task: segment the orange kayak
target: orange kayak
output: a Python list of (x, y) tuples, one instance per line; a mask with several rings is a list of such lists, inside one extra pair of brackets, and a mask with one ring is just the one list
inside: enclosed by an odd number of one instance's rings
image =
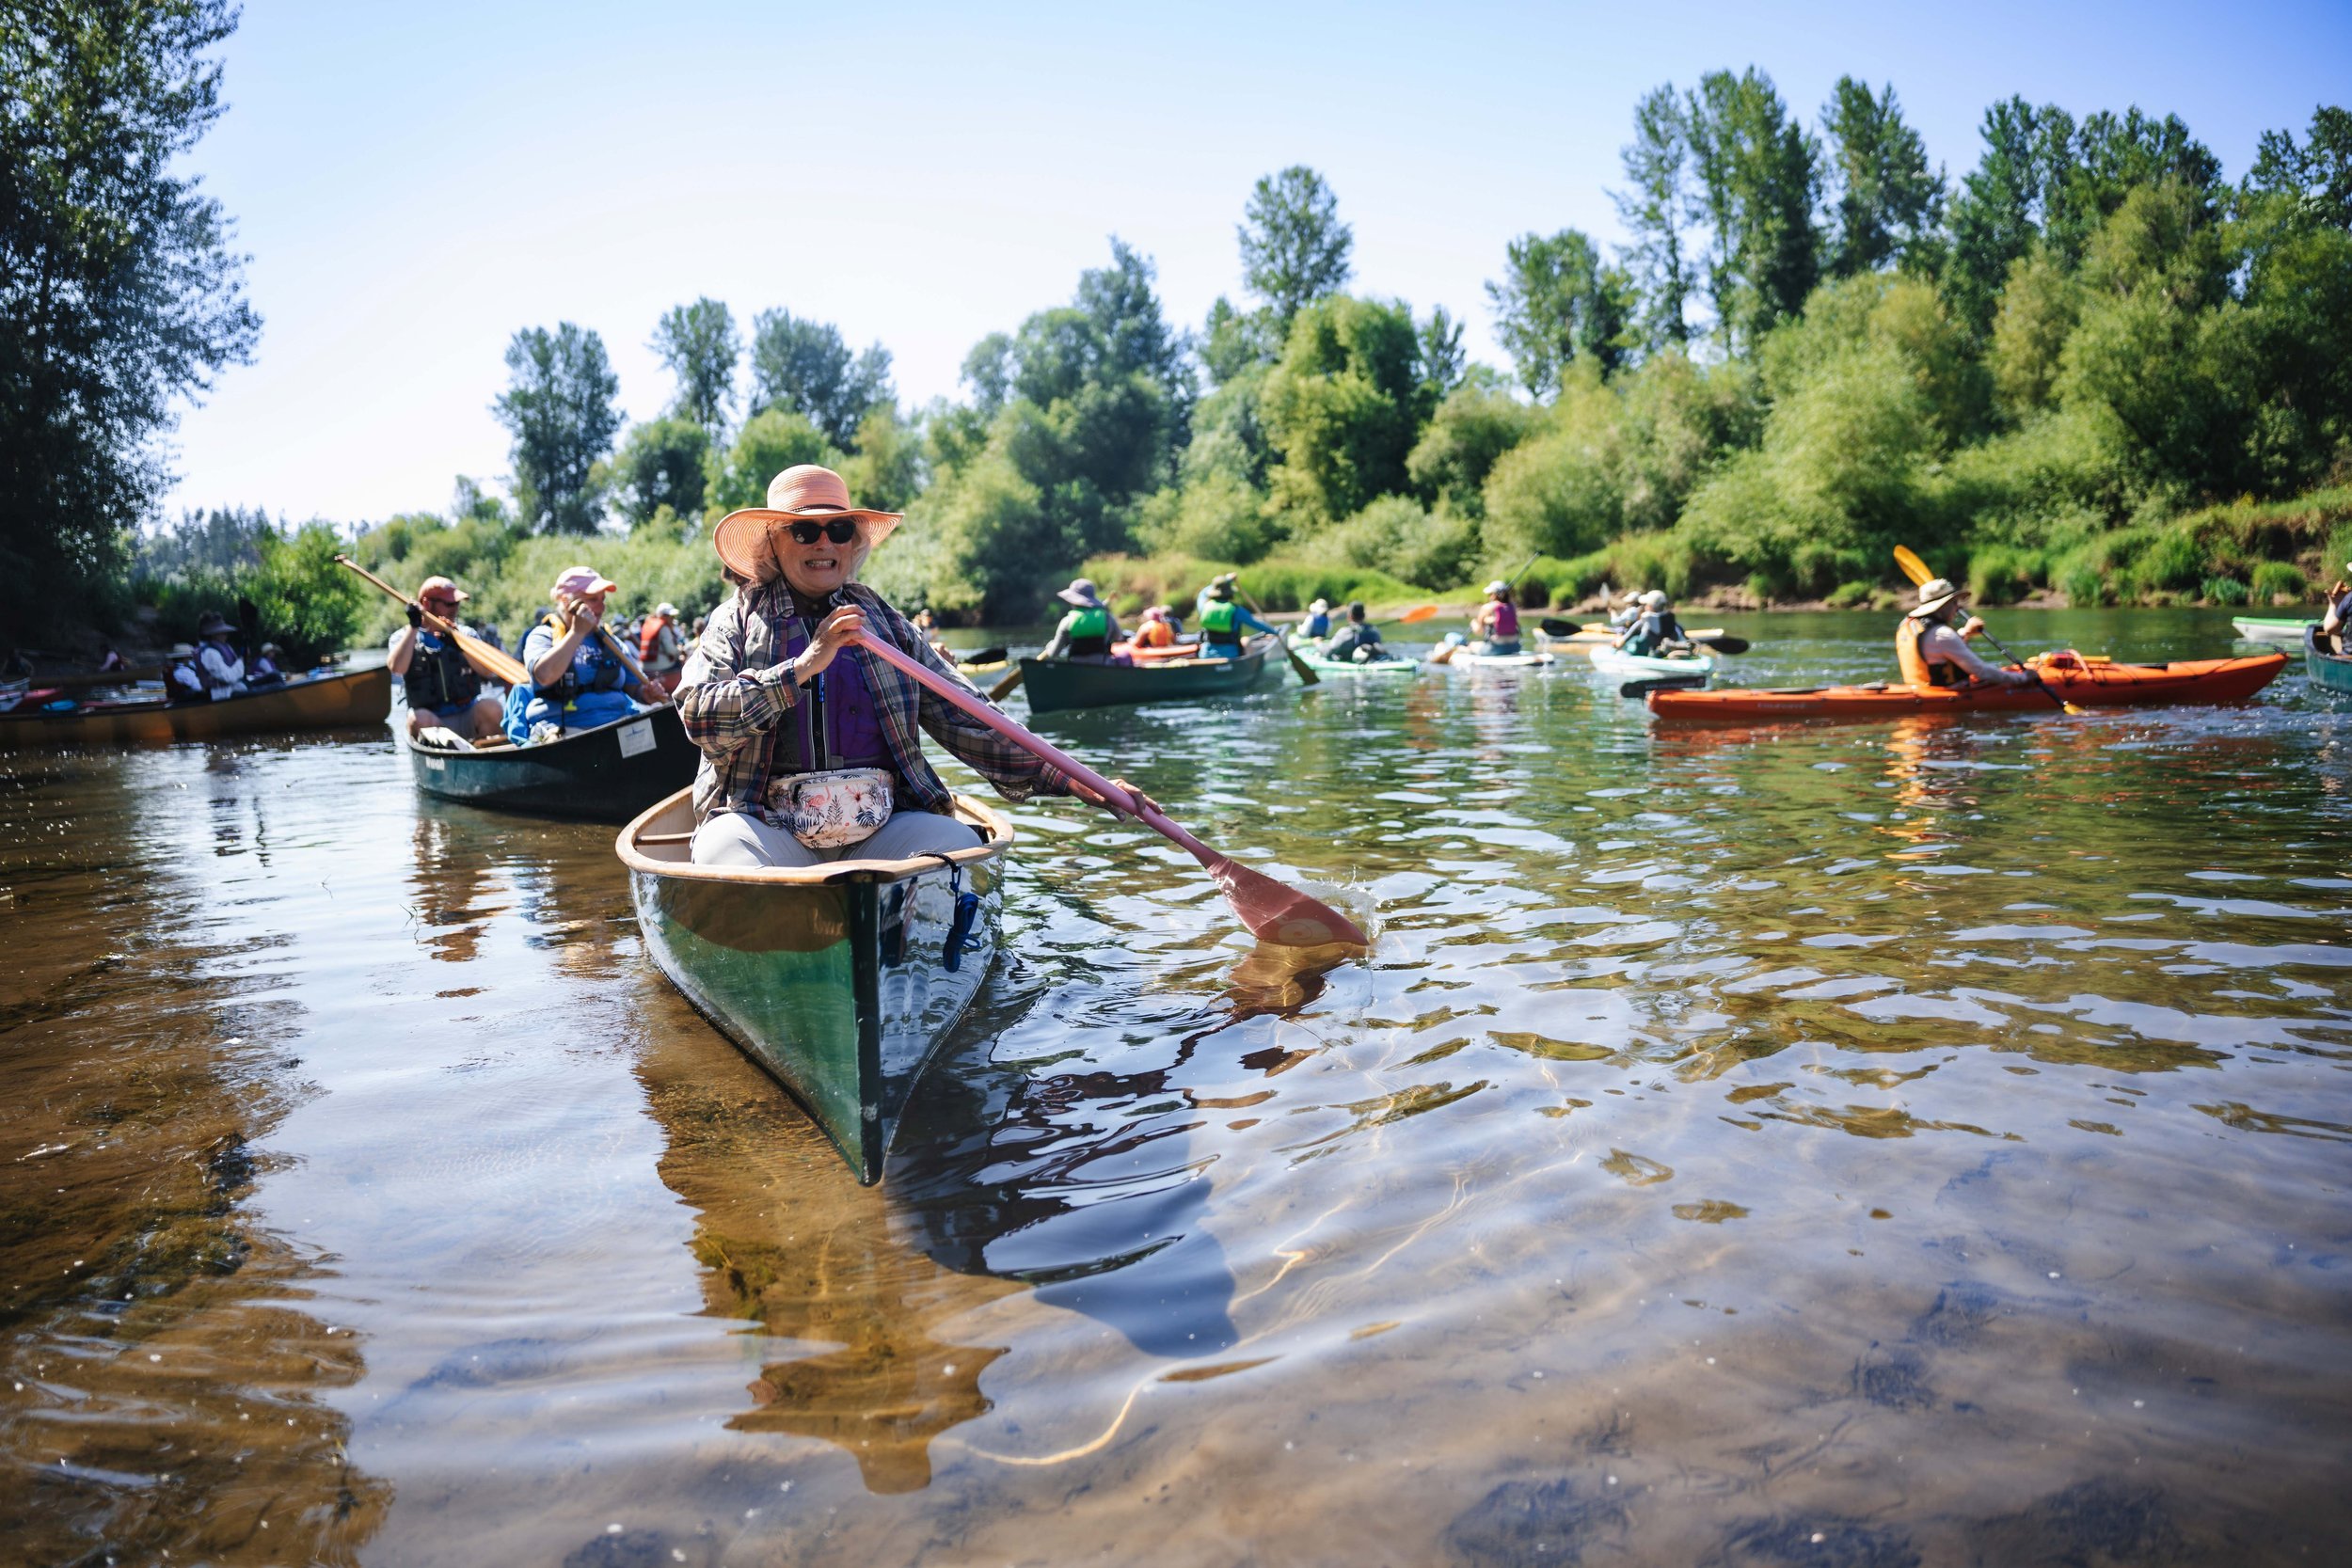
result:
[[(1656, 690), (1646, 694), (1647, 706), (1663, 721), (1748, 723), (1792, 720), (1861, 720), (1918, 715), (2018, 711), (2058, 713), (2060, 706), (2036, 686), (1979, 686), (1957, 688), (1918, 688), (1892, 683), (1882, 685), (1776, 689)], [(2063, 700), (2083, 707), (2227, 703), (2249, 698), (2276, 677), (2288, 661), (2284, 654), (2144, 665), (2120, 663), (2062, 651), (2027, 660), (2046, 687)]]

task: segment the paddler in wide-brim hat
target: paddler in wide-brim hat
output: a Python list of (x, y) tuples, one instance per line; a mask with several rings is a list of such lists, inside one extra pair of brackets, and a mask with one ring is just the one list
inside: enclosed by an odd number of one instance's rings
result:
[(1899, 666), (1906, 683), (1915, 688), (1948, 688), (1976, 684), (2027, 685), (2035, 678), (2026, 671), (1992, 665), (1967, 646), (1967, 638), (1984, 630), (1982, 622), (1972, 617), (1963, 625), (1955, 623), (1964, 595), (1951, 580), (1936, 578), (1920, 584), (1915, 604), (1898, 625), (1896, 642)]
[(708, 619), (676, 693), (680, 717), (703, 756), (691, 795), (697, 824), (691, 848), (693, 863), (730, 867), (804, 866), (843, 859), (900, 860), (975, 847), (977, 832), (953, 816), (950, 793), (926, 758), (920, 738), (926, 732), (1010, 800), (1074, 793), (1067, 776), (894, 668), (859, 651), (851, 639), (869, 635), (954, 682), (962, 678), (908, 619), (856, 578), (870, 550), (901, 524), (901, 515), (857, 506), (838, 473), (803, 464), (775, 476), (763, 507), (730, 512), (713, 531), (714, 549), (742, 585)]
[(1112, 659), (1111, 647), (1122, 636), (1118, 621), (1091, 580), (1081, 577), (1055, 595), (1072, 608), (1061, 619), (1039, 657), (1104, 662)]

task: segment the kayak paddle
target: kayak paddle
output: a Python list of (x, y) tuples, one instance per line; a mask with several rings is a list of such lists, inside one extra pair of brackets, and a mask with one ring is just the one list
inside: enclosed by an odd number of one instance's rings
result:
[(1009, 650), (1001, 645), (965, 653), (959, 653), (955, 656), (957, 662), (977, 665), (985, 665), (1004, 661), (1008, 657)]
[[(1276, 641), (1282, 649), (1292, 668), (1295, 671), (1303, 685), (1311, 686), (1320, 684), (1320, 677), (1280, 634), (1276, 634)], [(1263, 613), (1252, 598), (1243, 594), (1242, 600), (1253, 613), (1263, 620)]]
[[(530, 676), (518, 660), (492, 647), (456, 625), (425, 611), (422, 618), (439, 634), (453, 638), (463, 657), (481, 673), (512, 688), (529, 684)], [(338, 554), (333, 559), (393, 598), (408, 605), (416, 601), (358, 564), (346, 556)]]
[(1371, 941), (1353, 921), (1312, 897), (1236, 863), (1204, 844), (1170, 819), (974, 696), (968, 688), (941, 676), (871, 633), (861, 631), (852, 640), (857, 645), (1070, 777), (1103, 802), (1139, 820), (1190, 853), (1214, 878), (1246, 927), (1262, 940), (1300, 947), (1340, 943), (1368, 946)]
[[(2054, 702), (2066, 714), (2079, 716), (2086, 710), (2069, 701), (2046, 683), (2038, 673), (2004, 646), (1978, 618), (1980, 632), (2010, 663), (2030, 676), (2034, 685)], [(1916, 587), (1933, 579), (1934, 574), (1917, 554), (1905, 546), (1898, 545), (1893, 551), (1895, 562)]]
[(1752, 645), (1747, 640), (1727, 634), (1711, 636), (1693, 634), (1691, 639), (1693, 642), (1704, 645), (1724, 655), (1738, 655), (1747, 653)]
[(1672, 675), (1639, 679), (1623, 683), (1619, 688), (1619, 695), (1626, 699), (1642, 699), (1652, 691), (1705, 689), (1708, 678), (1704, 675)]

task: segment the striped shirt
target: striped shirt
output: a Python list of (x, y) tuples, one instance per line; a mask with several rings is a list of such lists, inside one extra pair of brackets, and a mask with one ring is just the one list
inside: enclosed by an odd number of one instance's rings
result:
[[(780, 722), (802, 698), (787, 665), (796, 612), (788, 585), (781, 578), (739, 590), (713, 612), (683, 673), (675, 699), (686, 732), (704, 754), (691, 793), (697, 819), (739, 811), (772, 821), (763, 803), (771, 778), (792, 771), (797, 749)], [(918, 731), (925, 731), (1010, 800), (1070, 793), (1066, 776), (885, 663), (852, 646), (834, 657), (855, 660), (873, 698), (897, 777), (898, 807), (947, 812), (950, 793), (924, 757)], [(912, 624), (864, 585), (851, 583), (839, 595), (864, 611), (868, 630), (950, 680), (963, 681)]]

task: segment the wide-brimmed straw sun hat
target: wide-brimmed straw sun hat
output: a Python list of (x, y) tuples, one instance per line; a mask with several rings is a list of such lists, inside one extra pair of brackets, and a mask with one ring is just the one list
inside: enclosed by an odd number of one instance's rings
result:
[(854, 506), (840, 475), (818, 465), (798, 465), (776, 475), (768, 487), (766, 508), (744, 508), (724, 515), (713, 531), (714, 547), (724, 564), (753, 582), (765, 582), (776, 569), (766, 541), (770, 530), (778, 525), (847, 516), (859, 520), (867, 548), (882, 543), (903, 519), (902, 515)]
[(1075, 579), (1066, 588), (1057, 592), (1057, 597), (1064, 602), (1079, 608), (1102, 608), (1102, 603), (1096, 586), (1089, 579), (1082, 578)]
[(1960, 596), (1960, 590), (1948, 579), (1937, 578), (1920, 585), (1918, 604), (1908, 614), (1909, 618), (1923, 619), (1938, 612)]
[(177, 660), (193, 659), (196, 656), (196, 650), (193, 645), (183, 641), (172, 644), (167, 653), (167, 657)]
[(550, 592), (555, 594), (568, 594), (581, 595), (611, 593), (618, 586), (588, 565), (579, 564), (565, 568), (555, 579)]

